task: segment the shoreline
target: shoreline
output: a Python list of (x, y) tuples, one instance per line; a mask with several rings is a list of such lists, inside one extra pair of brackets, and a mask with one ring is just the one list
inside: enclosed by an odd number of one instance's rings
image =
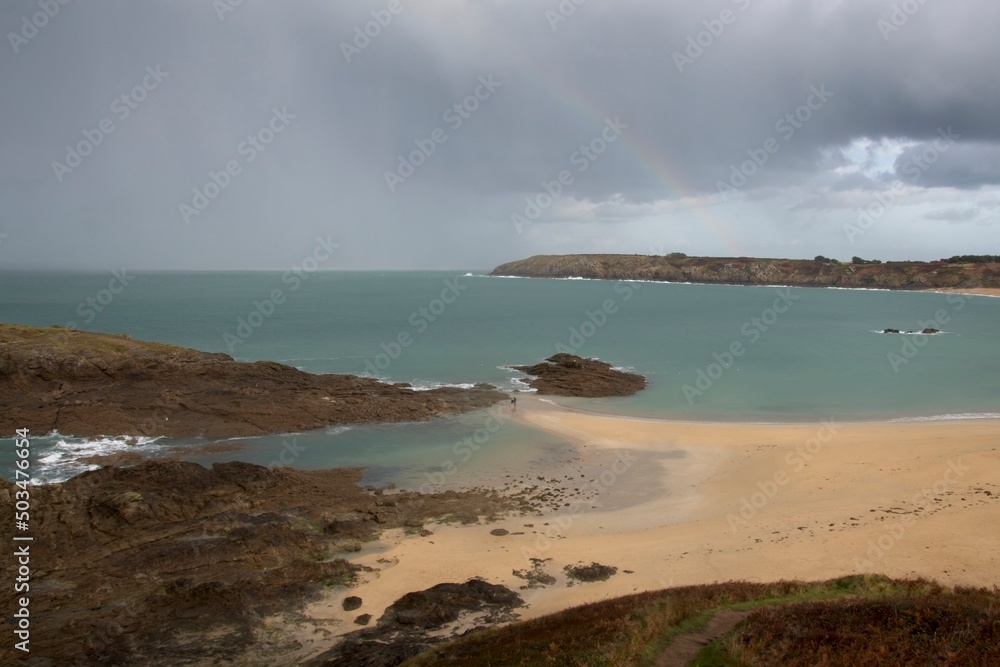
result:
[(996, 298), (1000, 298), (1000, 288), (931, 288), (922, 291), (950, 294), (959, 294), (971, 296), (983, 296)]
[[(429, 525), (432, 536), (384, 536), (373, 552), (351, 561), (375, 568), (368, 581), (312, 605), (306, 615), (324, 619), (334, 636), (354, 631), (353, 615), (342, 611), (340, 604), (348, 594), (364, 598), (364, 611), (376, 615), (406, 592), (478, 576), (516, 590), (528, 583), (511, 572), (532, 569), (530, 558), (544, 559), (543, 570), (557, 579), (555, 585), (519, 591), (529, 606), (519, 612), (524, 620), (582, 604), (641, 591), (730, 580), (767, 581), (786, 579), (821, 580), (864, 572), (935, 579), (944, 584), (988, 586), (1000, 583), (1000, 537), (980, 528), (993, 522), (1000, 508), (1000, 484), (990, 476), (1000, 462), (999, 419), (954, 421), (758, 425), (660, 421), (582, 413), (556, 407), (539, 397), (524, 395), (513, 419), (564, 437), (579, 450), (579, 459), (565, 466), (566, 475), (588, 485), (601, 480), (596, 501), (535, 516), (513, 516), (494, 523), (465, 526)], [(608, 581), (567, 586), (564, 566), (593, 561), (620, 568)], [(508, 536), (491, 536), (494, 528), (509, 530)]]
[(567, 281), (594, 281), (695, 286), (720, 287), (775, 288), (888, 292), (897, 293), (931, 293), (960, 294), (970, 296), (1000, 297), (1000, 288), (976, 287), (967, 288), (903, 287), (898, 288), (880, 287), (856, 287), (832, 285), (799, 285), (780, 283), (738, 283), (659, 280), (636, 278), (597, 278), (578, 276), (566, 277), (479, 274), (473, 277), (490, 278)]
[[(619, 420), (685, 425), (686, 424), (712, 426), (797, 426), (815, 424), (815, 421), (753, 421), (739, 420), (731, 421), (700, 419), (701, 420), (622, 414), (584, 410), (557, 402), (557, 396), (542, 396), (532, 393), (518, 396), (526, 395), (565, 411), (588, 416), (613, 418)], [(885, 418), (875, 418), (868, 420), (855, 419), (837, 422), (840, 424), (855, 425), (954, 422), (963, 422), (985, 420), (1000, 420), (1000, 413), (973, 413), (956, 413)]]

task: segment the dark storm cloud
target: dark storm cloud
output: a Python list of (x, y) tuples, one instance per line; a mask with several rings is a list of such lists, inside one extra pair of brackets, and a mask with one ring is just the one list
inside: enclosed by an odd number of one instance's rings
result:
[(1000, 144), (973, 143), (969, 144), (956, 144), (953, 148), (939, 153), (933, 141), (913, 146), (904, 151), (896, 161), (896, 171), (900, 178), (906, 177), (906, 173), (916, 174), (923, 164), (927, 164), (926, 177), (921, 178), (920, 183), (926, 187), (950, 187), (964, 189), (974, 189), (986, 185), (1000, 185)]
[[(547, 246), (544, 232), (518, 236), (509, 219), (565, 169), (574, 177), (541, 219), (573, 220), (575, 201), (620, 222), (650, 214), (656, 201), (714, 194), (752, 159), (759, 162), (739, 192), (755, 201), (785, 196), (782, 211), (838, 206), (826, 193), (801, 191), (816, 177), (833, 193), (876, 188), (877, 175), (831, 174), (847, 162), (829, 157), (859, 138), (900, 140), (913, 152), (934, 141), (940, 128), (952, 127), (962, 138), (915, 182), (918, 187), (972, 188), (997, 183), (1000, 134), (1000, 48), (995, 37), (1000, 4), (984, 1), (918, 3), (866, 2), (723, 0), (696, 3), (508, 1), (282, 3), (180, 0), (168, 3), (95, 2), (43, 3), (21, 0), (0, 7), (1, 61), (0, 137), (6, 158), (0, 168), (0, 261), (6, 266), (286, 267), (310, 252), (317, 235), (333, 233), (345, 251), (336, 267), (488, 266)], [(580, 156), (610, 120), (627, 128), (596, 160)], [(739, 223), (758, 226), (764, 244), (782, 233), (764, 216)], [(87, 156), (70, 156), (82, 144)], [(581, 248), (556, 244), (567, 253)]]

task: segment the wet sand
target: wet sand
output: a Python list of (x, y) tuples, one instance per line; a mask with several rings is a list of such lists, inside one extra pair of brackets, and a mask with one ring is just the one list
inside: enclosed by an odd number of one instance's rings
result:
[[(446, 581), (460, 582), (476, 576), (517, 589), (528, 583), (511, 572), (532, 569), (531, 558), (546, 559), (541, 569), (557, 578), (555, 585), (520, 591), (530, 607), (521, 614), (527, 619), (583, 603), (649, 589), (728, 580), (824, 579), (863, 572), (880, 572), (895, 577), (929, 577), (950, 585), (1000, 585), (1000, 533), (993, 529), (1000, 516), (1000, 420), (779, 425), (687, 423), (589, 414), (569, 410), (535, 396), (521, 397), (515, 419), (566, 438), (578, 447), (579, 458), (539, 475), (565, 489), (554, 502), (538, 503), (544, 516), (513, 517), (497, 523), (468, 526), (428, 525), (432, 536), (390, 535), (377, 553), (368, 553), (351, 560), (374, 568), (367, 582), (315, 604), (306, 615), (328, 619), (334, 635), (356, 629), (352, 619), (361, 612), (377, 616), (401, 595)], [(620, 568), (609, 581), (568, 586), (563, 566), (594, 561)], [(361, 595), (365, 605), (357, 612), (343, 613), (339, 603), (346, 595)], [(509, 535), (491, 536), (494, 528), (508, 529)]]

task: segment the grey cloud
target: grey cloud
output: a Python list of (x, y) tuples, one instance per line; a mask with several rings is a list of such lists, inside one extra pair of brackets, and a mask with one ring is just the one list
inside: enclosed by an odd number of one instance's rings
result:
[(957, 144), (945, 150), (940, 149), (941, 143), (927, 142), (910, 147), (900, 155), (896, 162), (896, 171), (898, 177), (920, 183), (925, 187), (950, 187), (962, 189), (974, 189), (986, 185), (1000, 185), (1000, 143), (983, 143)]
[[(509, 219), (565, 169), (573, 173), (563, 192), (617, 222), (646, 220), (659, 200), (714, 196), (718, 185), (767, 146), (776, 147), (740, 191), (759, 210), (719, 224), (760, 230), (753, 242), (763, 244), (792, 205), (769, 211), (771, 200), (823, 201), (825, 187), (835, 191), (876, 188), (861, 176), (834, 177), (835, 152), (859, 137), (885, 137), (932, 143), (939, 127), (953, 126), (963, 139), (916, 183), (923, 187), (972, 188), (997, 184), (1000, 98), (1000, 48), (993, 33), (1000, 22), (1000, 4), (983, 0), (927, 4), (885, 38), (877, 23), (891, 15), (892, 3), (713, 0), (705, 3), (586, 2), (553, 29), (546, 14), (559, 3), (528, 1), (403, 3), (403, 9), (346, 62), (341, 43), (350, 43), (385, 3), (348, 2), (242, 3), (220, 20), (211, 2), (180, 0), (168, 3), (69, 3), (15, 53), (8, 37), (0, 61), (0, 141), (8, 158), (0, 167), (0, 232), (11, 234), (0, 249), (0, 261), (9, 266), (119, 267), (125, 258), (156, 268), (282, 267), (299, 260), (317, 234), (333, 232), (347, 250), (339, 268), (486, 266), (537, 250), (544, 244), (515, 234)], [(51, 167), (108, 117), (116, 128), (60, 183)], [(296, 114), (289, 127), (250, 162), (239, 151), (242, 142), (264, 130), (275, 106)], [(233, 159), (241, 171), (188, 225), (179, 211)], [(384, 176), (438, 129), (446, 138), (393, 193)], [(571, 156), (601, 134), (605, 119), (619, 117), (629, 128), (582, 171)], [(142, 83), (148, 65), (170, 73), (124, 120), (113, 111), (114, 100)], [(491, 75), (502, 85), (457, 127), (444, 115)], [(6, 3), (0, 10), (0, 31), (17, 33), (35, 3)], [(600, 247), (600, 237), (567, 235), (563, 252)], [(803, 253), (822, 254), (829, 237), (805, 231)], [(691, 40), (708, 45), (679, 72), (675, 54), (686, 56)], [(815, 86), (834, 93), (827, 101), (807, 108)], [(684, 224), (692, 215), (674, 211), (673, 223)], [(723, 252), (707, 244), (695, 252)]]

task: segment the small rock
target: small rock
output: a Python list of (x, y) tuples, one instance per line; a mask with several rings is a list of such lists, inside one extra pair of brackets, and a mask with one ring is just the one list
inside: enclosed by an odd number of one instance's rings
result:
[(494, 536), (505, 536), (509, 534), (508, 530), (500, 528), (490, 530), (490, 534)]
[(367, 613), (358, 616), (354, 621), (354, 623), (360, 625), (365, 626), (369, 624), (372, 618), (372, 615)]
[(345, 611), (352, 611), (357, 609), (361, 607), (363, 603), (362, 597), (354, 596), (349, 596), (344, 599), (342, 604)]
[(607, 580), (618, 572), (618, 568), (611, 566), (607, 566), (594, 562), (589, 565), (565, 566), (564, 570), (569, 578), (584, 582), (602, 581)]

